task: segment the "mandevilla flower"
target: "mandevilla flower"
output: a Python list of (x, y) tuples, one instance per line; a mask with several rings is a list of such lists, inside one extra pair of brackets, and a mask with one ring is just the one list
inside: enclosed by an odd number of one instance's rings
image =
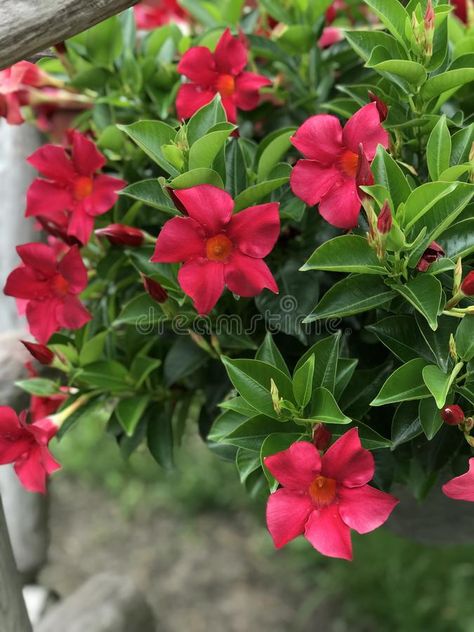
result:
[(237, 119), (237, 109), (244, 110), (253, 110), (258, 106), (260, 98), (259, 93), (259, 88), (272, 84), (269, 79), (261, 75), (243, 71), (248, 61), (248, 53), (243, 36), (233, 37), (227, 28), (222, 35), (213, 54), (207, 47), (199, 46), (189, 49), (183, 56), (178, 65), (177, 71), (189, 78), (191, 82), (180, 86), (176, 101), (177, 114), (179, 119), (186, 119), (193, 115), (197, 110), (211, 101), (218, 92), (221, 96), (223, 105), (229, 121), (234, 123)]
[(168, 294), (167, 292), (160, 283), (150, 278), (151, 277), (142, 276), (143, 284), (146, 291), (152, 299), (159, 303), (165, 303), (168, 299)]
[(441, 416), (444, 422), (449, 425), (458, 425), (464, 421), (465, 417), (464, 411), (462, 409), (459, 405), (454, 404), (452, 405), (444, 406), (441, 410)]
[(109, 224), (107, 227), (95, 230), (95, 234), (100, 237), (105, 237), (112, 245), (138, 247), (143, 244), (145, 237), (143, 231), (137, 228), (121, 224)]
[(343, 31), (339, 28), (331, 26), (328, 26), (323, 29), (322, 35), (318, 41), (318, 46), (322, 49), (330, 47), (344, 39)]
[(353, 529), (362, 534), (370, 532), (384, 523), (398, 502), (394, 497), (367, 484), (373, 477), (375, 468), (372, 454), (361, 446), (357, 428), (353, 428), (340, 437), (322, 457), (312, 442), (296, 442), (288, 449), (265, 458), (265, 466), (283, 487), (270, 495), (267, 506), (267, 525), (276, 547), (280, 548), (299, 535), (304, 535), (314, 548), (324, 555), (352, 560), (352, 550), (350, 530)]
[(435, 262), (446, 255), (443, 249), (437, 242), (433, 241), (424, 252), (417, 265), (417, 270), (421, 272), (426, 272), (431, 264)]
[(445, 495), (456, 500), (461, 500), (474, 502), (474, 458), (469, 458), (469, 467), (468, 472), (460, 476), (454, 478), (442, 486), (442, 490)]
[(53, 361), (55, 356), (53, 352), (44, 345), (40, 344), (33, 343), (28, 341), (20, 340), (20, 341), (34, 358), (41, 364), (46, 366), (50, 365)]
[(189, 20), (189, 14), (178, 4), (177, 0), (143, 0), (134, 6), (135, 19), (137, 28), (144, 30), (151, 30), (164, 25), (170, 22), (185, 23)]
[(464, 295), (469, 296), (473, 296), (474, 294), (474, 270), (471, 270), (466, 276), (462, 282), (461, 286), (461, 290)]
[(232, 215), (234, 202), (228, 193), (214, 186), (205, 184), (181, 190), (175, 190), (175, 194), (188, 213), (188, 217), (176, 217), (165, 223), (158, 237), (155, 252), (151, 261), (164, 263), (185, 262), (178, 274), (178, 280), (183, 291), (193, 299), (197, 311), (201, 314), (210, 313), (226, 286), (237, 295), (245, 297), (255, 296), (266, 288), (278, 294), (278, 287), (269, 269), (263, 260), (271, 251), (278, 237), (280, 228), (279, 207), (278, 203), (269, 203), (251, 207)]
[(53, 458), (48, 448), (49, 441), (56, 435), (58, 428), (53, 419), (47, 418), (39, 419), (29, 424), (26, 421), (26, 414), (17, 415), (13, 409), (8, 407), (0, 407), (0, 465), (13, 463), (15, 471), (22, 484), (28, 491), (46, 493), (46, 477), (61, 467), (59, 463)]
[(349, 230), (357, 225), (361, 204), (356, 179), (359, 166), (359, 148), (361, 144), (364, 157), (371, 163), (380, 144), (387, 149), (389, 142), (388, 134), (381, 125), (376, 103), (370, 103), (356, 112), (342, 128), (338, 119), (333, 115), (321, 114), (313, 116), (306, 120), (291, 139), (292, 144), (307, 158), (298, 161), (291, 173), (290, 182), (294, 194), (311, 206), (319, 203), (319, 212), (331, 225)]
[(77, 297), (87, 286), (87, 272), (77, 246), (73, 246), (61, 259), (57, 258), (52, 247), (40, 243), (31, 243), (16, 247), (17, 251), (23, 263), (9, 274), (4, 290), (6, 295), (15, 297), (25, 302), (26, 315), (31, 333), (40, 344), (46, 344), (53, 333), (64, 327), (70, 329), (79, 329), (91, 319), (89, 312), (85, 309)]
[(472, 0), (451, 0), (451, 4), (455, 6), (454, 12), (459, 19), (465, 23), (467, 23), (468, 13), (468, 3)]
[(118, 197), (118, 191), (126, 185), (125, 181), (97, 172), (106, 164), (106, 159), (98, 150), (95, 144), (78, 131), (70, 131), (71, 148), (70, 153), (58, 145), (45, 145), (37, 150), (28, 158), (28, 162), (40, 172), (46, 179), (39, 178), (35, 179), (28, 190), (26, 216), (35, 216), (63, 228), (67, 221), (67, 235), (75, 238), (82, 244), (86, 244), (93, 229), (95, 216), (103, 214), (114, 205)]

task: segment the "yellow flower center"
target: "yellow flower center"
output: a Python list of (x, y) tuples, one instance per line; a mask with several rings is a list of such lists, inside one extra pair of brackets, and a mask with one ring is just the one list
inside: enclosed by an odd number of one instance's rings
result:
[(217, 81), (217, 89), (219, 93), (220, 93), (222, 97), (228, 97), (232, 95), (235, 91), (235, 80), (233, 76), (228, 74), (220, 75)]
[(317, 476), (312, 482), (309, 487), (309, 493), (312, 500), (318, 507), (325, 507), (330, 505), (335, 500), (336, 494), (336, 486), (337, 484), (335, 479), (327, 478), (323, 476)]
[(93, 190), (93, 180), (91, 177), (83, 176), (79, 176), (74, 183), (74, 196), (76, 200), (83, 200), (91, 194)]
[(233, 249), (233, 245), (230, 239), (225, 234), (219, 234), (208, 239), (206, 243), (206, 253), (208, 260), (225, 262), (229, 257)]
[(339, 162), (343, 172), (350, 177), (355, 177), (357, 173), (358, 168), (359, 158), (357, 154), (349, 150), (345, 150), (340, 157)]

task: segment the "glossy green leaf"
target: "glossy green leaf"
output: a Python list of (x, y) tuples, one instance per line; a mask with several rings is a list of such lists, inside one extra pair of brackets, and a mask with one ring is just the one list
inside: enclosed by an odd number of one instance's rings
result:
[(438, 326), (437, 316), (440, 311), (442, 296), (442, 287), (440, 282), (435, 276), (423, 273), (410, 280), (404, 285), (393, 285), (394, 289), (400, 294), (418, 311), (425, 317), (431, 328), (435, 331)]
[(323, 387), (318, 387), (313, 391), (310, 421), (315, 422), (321, 422), (331, 424), (346, 424), (350, 423), (351, 419), (345, 415), (344, 415), (331, 392), (327, 389)]
[(446, 116), (443, 115), (433, 129), (428, 140), (426, 152), (427, 156), (428, 169), (430, 176), (433, 181), (438, 180), (439, 176), (449, 167), (451, 155), (451, 136), (446, 121)]
[(109, 332), (107, 330), (96, 335), (85, 343), (80, 351), (79, 360), (80, 365), (83, 366), (99, 360), (102, 355), (106, 339)]
[(222, 189), (224, 188), (224, 185), (221, 176), (214, 170), (207, 168), (196, 168), (179, 175), (170, 181), (170, 186), (175, 189), (183, 189), (193, 187), (202, 184), (210, 184)]
[(241, 483), (245, 483), (246, 479), (250, 476), (250, 474), (259, 468), (261, 464), (260, 460), (260, 456), (253, 451), (247, 450), (243, 448), (238, 448), (236, 455), (236, 466), (239, 473), (240, 481)]
[(268, 178), (272, 170), (288, 150), (291, 145), (290, 138), (297, 128), (292, 127), (279, 130), (278, 134), (273, 138), (271, 142), (267, 144), (260, 156), (257, 171), (257, 176), (258, 182), (263, 182)]
[(103, 361), (90, 364), (78, 374), (78, 379), (92, 386), (103, 389), (105, 391), (123, 391), (130, 387), (129, 377), (127, 369), (121, 364), (115, 361)]
[(428, 361), (433, 361), (434, 357), (430, 349), (425, 342), (418, 329), (416, 321), (413, 316), (405, 315), (392, 315), (383, 319), (372, 325), (367, 326), (367, 329), (375, 334), (384, 345), (397, 357), (403, 362), (407, 362), (410, 360), (421, 357)]
[(290, 373), (283, 357), (276, 345), (271, 334), (268, 331), (263, 341), (256, 354), (255, 359), (263, 361), (276, 367), (290, 378)]
[(397, 162), (389, 154), (382, 145), (378, 145), (377, 152), (371, 167), (376, 183), (385, 187), (389, 191), (395, 210), (403, 202), (405, 202), (411, 193), (411, 189), (407, 179)]
[(428, 440), (432, 439), (443, 425), (443, 421), (440, 414), (436, 401), (432, 398), (428, 398), (419, 401), (419, 417), (422, 428)]
[(265, 181), (255, 185), (251, 186), (239, 193), (235, 199), (234, 213), (261, 202), (259, 201), (268, 196), (271, 192), (287, 183), (290, 178), (285, 176)]
[(419, 418), (418, 411), (418, 402), (413, 401), (402, 402), (397, 408), (393, 417), (391, 427), (391, 432), (392, 450), (396, 448), (400, 445), (407, 442), (422, 433), (422, 429)]
[(356, 235), (343, 235), (327, 241), (317, 248), (300, 270), (308, 270), (312, 269), (351, 273), (355, 272), (369, 274), (383, 274), (387, 272), (386, 268), (382, 265), (376, 255), (374, 250), (370, 247), (366, 238)]
[(170, 143), (174, 140), (176, 133), (175, 129), (161, 121), (146, 120), (142, 120), (128, 125), (118, 125), (117, 127), (128, 135), (147, 155), (171, 176), (177, 176), (179, 172), (165, 157), (162, 151), (162, 146)]
[(138, 395), (132, 397), (120, 400), (115, 409), (116, 416), (128, 436), (132, 436), (138, 424), (142, 418), (144, 412), (150, 400), (149, 395)]
[[(270, 418), (264, 415), (259, 415), (246, 420), (225, 437), (225, 443), (232, 445), (259, 453), (262, 445), (268, 435), (277, 432), (281, 432), (285, 426)], [(291, 427), (294, 431), (297, 427), (291, 423)]]
[(227, 118), (222, 103), (220, 95), (218, 93), (209, 104), (205, 105), (195, 112), (188, 122), (186, 128), (188, 143), (191, 146), (197, 141), (206, 135), (216, 124), (226, 122)]
[(293, 382), (293, 390), (296, 401), (299, 406), (304, 407), (310, 402), (313, 389), (313, 381), (315, 362), (315, 356), (311, 355), (294, 373)]
[(366, 4), (370, 7), (396, 39), (403, 43), (405, 42), (405, 34), (408, 27), (410, 32), (412, 27), (406, 26), (411, 24), (407, 12), (401, 3), (397, 0), (365, 0)]
[(394, 403), (425, 398), (430, 396), (430, 392), (424, 383), (422, 372), (427, 363), (423, 359), (419, 358), (411, 360), (394, 371), (386, 380), (375, 399), (371, 403), (372, 406), (379, 406)]
[(147, 412), (148, 421), (147, 426), (147, 442), (150, 452), (159, 465), (166, 469), (171, 469), (174, 467), (173, 446), (173, 431), (171, 422), (172, 418), (169, 409), (160, 409), (156, 407), (150, 407)]
[(157, 179), (150, 179), (133, 183), (120, 191), (120, 195), (125, 196), (144, 203), (147, 205), (157, 209), (170, 215), (178, 215), (179, 213), (169, 196), (163, 190)]
[(313, 388), (320, 387), (324, 387), (333, 393), (335, 388), (336, 376), (338, 366), (339, 346), (341, 334), (339, 330), (337, 333), (318, 341), (309, 348), (297, 362), (295, 370), (298, 370), (313, 355), (315, 359), (313, 381)]
[(423, 379), (427, 387), (433, 396), (439, 409), (441, 409), (445, 404), (451, 383), (450, 374), (446, 374), (438, 367), (434, 365), (428, 365), (422, 370)]
[(229, 125), (228, 129), (216, 131), (212, 131), (194, 142), (189, 151), (189, 170), (200, 168), (211, 168), (217, 155), (225, 145), (227, 139), (235, 126)]
[(474, 81), (474, 68), (457, 68), (459, 69), (449, 70), (437, 75), (431, 76), (421, 88), (421, 96), (427, 100), (438, 96), (444, 92), (459, 88), (467, 83)]
[(44, 378), (29, 378), (31, 379), (15, 381), (15, 385), (30, 394), (40, 397), (47, 397), (60, 394), (60, 390), (58, 384), (57, 384), (51, 380)]
[(423, 217), (437, 202), (451, 193), (458, 187), (458, 183), (442, 182), (430, 182), (422, 185), (412, 192), (406, 201), (404, 214), (406, 229), (408, 230), (423, 218)]
[(468, 362), (474, 358), (474, 315), (466, 314), (458, 326), (455, 336), (456, 350), (458, 355), (463, 361)]

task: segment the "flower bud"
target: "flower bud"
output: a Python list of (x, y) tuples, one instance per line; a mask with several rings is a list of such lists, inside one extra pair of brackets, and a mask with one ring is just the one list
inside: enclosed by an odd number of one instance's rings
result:
[(313, 431), (313, 443), (319, 451), (323, 451), (327, 449), (330, 443), (332, 437), (332, 433), (321, 423), (319, 423), (314, 426)]
[(149, 277), (142, 276), (144, 287), (146, 291), (152, 299), (159, 303), (165, 303), (168, 299), (168, 294), (166, 290), (160, 284)]
[(474, 294), (474, 270), (471, 270), (464, 279), (461, 284), (461, 291), (464, 295), (469, 296), (473, 296)]
[(441, 416), (443, 420), (446, 424), (456, 426), (460, 424), (464, 421), (465, 417), (464, 411), (462, 409), (459, 405), (454, 404), (445, 406), (441, 409)]
[(372, 91), (368, 91), (368, 95), (370, 100), (375, 103), (380, 117), (380, 122), (384, 122), (388, 116), (388, 107), (386, 103), (381, 99)]
[(363, 150), (363, 145), (359, 143), (358, 158), (356, 178), (356, 183), (360, 197), (362, 198), (366, 197), (366, 193), (358, 189), (363, 186), (371, 186), (375, 183), (374, 177), (370, 168), (370, 164)]
[(99, 237), (106, 237), (111, 244), (119, 246), (125, 246), (138, 247), (143, 244), (145, 237), (144, 232), (137, 228), (120, 224), (111, 224), (104, 228), (95, 230), (95, 234)]
[(435, 18), (435, 14), (432, 2), (432, 0), (428, 0), (428, 1), (424, 18), (425, 29), (428, 30), (434, 30)]
[(425, 272), (429, 267), (433, 263), (446, 255), (443, 249), (437, 242), (433, 241), (428, 247), (423, 254), (420, 260), (417, 265), (417, 269), (421, 272)]
[(380, 234), (384, 235), (390, 232), (393, 222), (391, 209), (387, 200), (383, 206), (377, 219), (377, 229)]
[(20, 341), (34, 358), (43, 365), (48, 366), (53, 362), (54, 358), (54, 354), (47, 346), (22, 340)]

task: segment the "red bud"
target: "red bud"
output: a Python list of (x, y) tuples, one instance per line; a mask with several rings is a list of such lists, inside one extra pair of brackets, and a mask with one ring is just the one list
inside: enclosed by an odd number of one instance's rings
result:
[(125, 246), (138, 247), (142, 245), (145, 238), (144, 232), (137, 228), (120, 224), (111, 224), (104, 228), (95, 230), (95, 234), (100, 237), (106, 237), (111, 244), (119, 246)]
[(54, 358), (54, 353), (50, 350), (44, 345), (30, 342), (22, 340), (20, 341), (34, 358), (39, 362), (44, 365), (49, 365), (53, 362)]
[(150, 296), (154, 300), (159, 303), (165, 303), (168, 299), (168, 294), (161, 284), (154, 280), (149, 277), (142, 276), (144, 287), (146, 291)]
[(166, 187), (166, 189), (172, 200), (176, 208), (185, 215), (189, 215), (186, 209), (179, 199), (176, 195), (174, 190), (170, 187)]
[[(374, 184), (375, 180), (370, 168), (370, 164), (363, 150), (363, 145), (359, 143), (358, 157), (358, 161), (356, 177), (356, 182), (358, 189), (362, 186), (371, 186)], [(366, 195), (363, 191), (359, 190), (360, 197), (366, 197)]]
[(464, 412), (460, 406), (455, 404), (453, 405), (444, 406), (441, 411), (441, 416), (444, 422), (449, 425), (458, 425), (464, 421), (465, 417)]
[(429, 267), (433, 263), (439, 259), (444, 257), (445, 253), (443, 249), (437, 242), (433, 241), (428, 247), (423, 254), (417, 266), (418, 271), (425, 272)]
[(371, 91), (368, 91), (368, 95), (371, 102), (375, 102), (380, 118), (380, 123), (386, 120), (388, 116), (388, 107), (386, 103), (379, 98), (376, 94)]
[(462, 282), (461, 286), (461, 290), (465, 296), (473, 296), (474, 294), (474, 270), (471, 270), (467, 275)]
[(321, 451), (326, 450), (330, 443), (332, 437), (332, 433), (321, 423), (319, 423), (314, 426), (313, 433), (313, 442), (317, 449)]
[(428, 0), (427, 6), (424, 18), (424, 22), (426, 30), (434, 30), (435, 14), (433, 7), (432, 0)]
[(383, 206), (377, 220), (377, 229), (380, 234), (386, 234), (390, 232), (392, 225), (393, 221), (391, 209), (389, 203), (386, 201)]

